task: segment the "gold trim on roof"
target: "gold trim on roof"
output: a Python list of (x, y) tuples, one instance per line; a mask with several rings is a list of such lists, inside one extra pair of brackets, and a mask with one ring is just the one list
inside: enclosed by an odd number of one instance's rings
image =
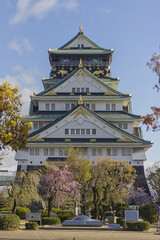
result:
[(79, 65), (80, 68), (83, 67), (82, 60), (82, 58), (80, 58)]
[(79, 33), (82, 33), (82, 25), (80, 25), (79, 29)]
[(78, 105), (83, 105), (83, 102), (81, 94), (78, 101)]
[(74, 76), (75, 78), (79, 78), (77, 77), (82, 76), (84, 78), (86, 78), (87, 77), (85, 73), (80, 69)]
[(117, 142), (135, 142), (133, 140), (126, 137), (121, 137), (123, 138), (119, 138), (118, 137)]
[(30, 142), (36, 141), (41, 142), (45, 140), (42, 138), (37, 138), (40, 136), (38, 135), (34, 137), (29, 140), (29, 142)]
[(56, 95), (58, 94), (54, 91), (56, 90), (52, 90), (47, 93), (43, 95)]
[(81, 108), (78, 108), (75, 112), (70, 115), (75, 117), (72, 118), (75, 119), (78, 115), (82, 115), (83, 116), (87, 119), (89, 118), (87, 117), (92, 115), (90, 114), (84, 110), (84, 109), (80, 107)]

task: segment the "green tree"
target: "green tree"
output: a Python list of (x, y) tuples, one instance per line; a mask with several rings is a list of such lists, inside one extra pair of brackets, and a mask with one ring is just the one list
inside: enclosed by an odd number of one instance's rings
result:
[(19, 91), (18, 87), (13, 87), (8, 83), (6, 82), (1, 85), (0, 86), (0, 150), (3, 150), (10, 147), (13, 150), (17, 150), (24, 147), (26, 145), (27, 141), (28, 132), (31, 128), (32, 124), (24, 121), (20, 113), (22, 108), (21, 95)]
[(28, 207), (32, 200), (41, 200), (41, 199), (38, 193), (37, 189), (39, 182), (39, 177), (37, 173), (35, 172), (18, 172), (16, 176), (16, 181), (14, 182), (12, 182), (5, 187), (0, 194), (1, 195), (1, 199), (5, 199), (5, 205), (12, 208), (12, 212), (16, 214), (16, 210), (17, 206), (24, 207)]
[[(91, 171), (92, 177), (90, 180), (90, 184), (93, 194), (94, 215), (93, 213), (94, 218), (96, 218), (99, 216), (99, 212), (101, 205), (105, 203), (109, 205), (112, 212), (116, 204), (121, 202), (128, 197), (128, 193), (126, 189), (126, 185), (133, 184), (136, 176), (135, 171), (135, 169), (124, 161), (118, 161), (106, 159), (104, 159), (99, 161), (97, 165), (93, 165)], [(123, 167), (123, 172), (120, 171), (120, 167)]]
[[(88, 184), (90, 179), (91, 179), (91, 167), (92, 169), (91, 161), (89, 160), (84, 159), (83, 154), (80, 148), (76, 148), (70, 147), (68, 151), (67, 149), (68, 155), (67, 153), (68, 157), (67, 157), (65, 162), (69, 168), (70, 171), (74, 173), (75, 179), (80, 183), (82, 187), (80, 188), (81, 198), (80, 203), (81, 201), (81, 207), (83, 212), (85, 213), (87, 210), (86, 202), (87, 203), (88, 201), (86, 200), (90, 197), (88, 189), (89, 188)], [(75, 201), (75, 209), (77, 205), (77, 201)]]

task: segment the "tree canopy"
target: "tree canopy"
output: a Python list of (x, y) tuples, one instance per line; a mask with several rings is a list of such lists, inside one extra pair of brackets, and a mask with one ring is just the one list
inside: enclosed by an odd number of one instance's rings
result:
[(17, 150), (24, 147), (26, 145), (27, 141), (28, 131), (31, 129), (32, 123), (25, 122), (21, 115), (22, 102), (21, 101), (21, 95), (19, 91), (18, 87), (12, 87), (10, 83), (5, 82), (1, 85), (0, 86), (0, 150), (3, 150), (10, 147), (13, 150)]
[[(146, 114), (148, 115), (144, 116), (143, 121), (142, 123), (146, 125), (148, 130), (150, 127), (153, 131), (157, 131), (160, 130), (160, 124), (159, 120), (160, 116), (160, 107), (153, 106), (151, 107), (152, 113), (150, 114)], [(154, 87), (159, 93), (160, 87), (160, 55), (157, 55), (155, 52), (152, 56), (151, 60), (147, 64), (153, 71), (154, 72), (156, 73), (158, 77), (158, 81), (155, 85)]]

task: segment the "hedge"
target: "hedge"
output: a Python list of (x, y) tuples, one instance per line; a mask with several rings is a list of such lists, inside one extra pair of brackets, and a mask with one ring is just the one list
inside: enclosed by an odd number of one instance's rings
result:
[(27, 222), (29, 223), (25, 223), (26, 230), (27, 229), (35, 230), (39, 227), (38, 226), (37, 222)]
[(20, 223), (20, 219), (17, 215), (13, 214), (0, 214), (0, 230), (15, 230), (19, 228)]
[(121, 224), (119, 225), (124, 227), (125, 225), (125, 219), (121, 217), (120, 217), (116, 219), (116, 222), (119, 224)]
[(16, 216), (17, 214), (20, 218), (21, 219), (26, 219), (26, 213), (31, 213), (30, 209), (29, 208), (21, 207), (17, 207), (16, 212)]
[(134, 231), (138, 231), (149, 230), (150, 228), (150, 223), (147, 221), (130, 221), (126, 222), (127, 231), (128, 230)]
[(158, 206), (154, 204), (148, 204), (142, 207), (140, 212), (141, 216), (144, 221), (147, 221), (151, 223), (156, 223), (158, 221), (159, 215)]
[(42, 219), (42, 225), (61, 225), (61, 220), (59, 218), (53, 217), (45, 217), (43, 218)]

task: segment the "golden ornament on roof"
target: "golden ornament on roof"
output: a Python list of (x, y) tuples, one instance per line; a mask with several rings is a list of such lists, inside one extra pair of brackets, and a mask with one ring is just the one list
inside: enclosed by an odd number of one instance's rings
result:
[(82, 63), (82, 59), (80, 57), (79, 66), (79, 67), (83, 67)]
[(78, 105), (83, 105), (83, 102), (81, 94), (78, 102)]
[(82, 33), (82, 25), (80, 25), (79, 29), (79, 33)]

